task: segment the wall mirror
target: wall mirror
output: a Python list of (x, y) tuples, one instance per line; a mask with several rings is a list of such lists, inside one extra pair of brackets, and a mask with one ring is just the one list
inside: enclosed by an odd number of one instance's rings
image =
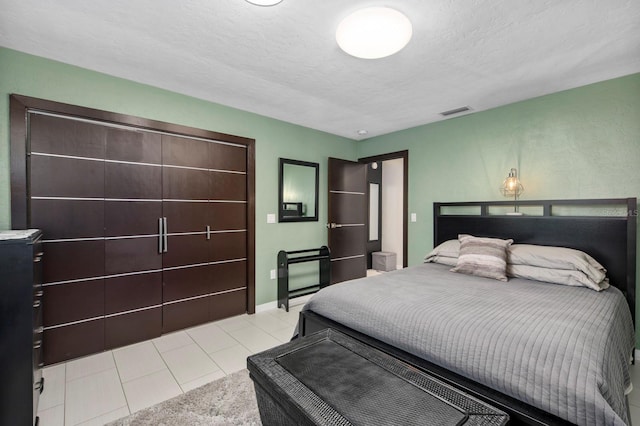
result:
[(319, 172), (319, 164), (315, 163), (288, 159), (280, 158), (279, 163), (279, 222), (318, 221), (318, 194)]

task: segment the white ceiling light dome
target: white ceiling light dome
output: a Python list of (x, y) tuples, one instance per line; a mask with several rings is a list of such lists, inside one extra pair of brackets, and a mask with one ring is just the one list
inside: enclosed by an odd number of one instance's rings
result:
[(336, 40), (341, 49), (353, 56), (365, 59), (377, 59), (392, 55), (403, 49), (408, 43), (412, 36), (412, 24), (406, 16), (397, 10), (386, 7), (371, 7), (359, 10), (346, 17), (339, 25), (336, 32)]
[(262, 6), (273, 6), (281, 2), (283, 0), (245, 0), (248, 2), (255, 5)]

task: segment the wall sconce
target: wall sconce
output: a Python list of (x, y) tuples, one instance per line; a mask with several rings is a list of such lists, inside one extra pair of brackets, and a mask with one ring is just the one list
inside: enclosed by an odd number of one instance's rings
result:
[(524, 190), (524, 188), (520, 181), (519, 181), (516, 168), (511, 168), (507, 178), (504, 181), (500, 189), (502, 194), (506, 197), (514, 197), (514, 212), (508, 214), (518, 215), (523, 214), (518, 212), (517, 200), (519, 195), (521, 195)]

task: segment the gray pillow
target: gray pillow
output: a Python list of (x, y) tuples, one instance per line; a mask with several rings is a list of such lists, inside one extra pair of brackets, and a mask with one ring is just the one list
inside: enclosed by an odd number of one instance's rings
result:
[(425, 260), (425, 263), (435, 263), (454, 267), (456, 266), (458, 261), (458, 257), (435, 256), (434, 256)]
[(547, 268), (528, 265), (507, 264), (507, 275), (510, 277), (516, 277), (557, 284), (572, 286), (582, 286), (596, 291), (600, 291), (609, 287), (609, 282), (606, 278), (597, 283), (590, 279), (587, 275), (580, 271), (576, 270)]
[(580, 271), (590, 280), (598, 284), (604, 280), (606, 276), (606, 269), (591, 256), (579, 250), (562, 247), (557, 247), (522, 244), (514, 244), (509, 249), (508, 256), (508, 263), (516, 265), (526, 265), (554, 269), (560, 269)]
[(460, 248), (460, 242), (456, 239), (454, 240), (449, 240), (442, 243), (433, 249), (430, 253), (425, 256), (424, 263), (436, 263), (443, 264), (451, 266), (456, 266)]
[(507, 265), (507, 249), (513, 243), (512, 239), (505, 240), (494, 238), (482, 238), (464, 234), (460, 234), (458, 238), (460, 242), (460, 252), (456, 266), (450, 271), (461, 273), (500, 280), (501, 281), (507, 281), (506, 269)]

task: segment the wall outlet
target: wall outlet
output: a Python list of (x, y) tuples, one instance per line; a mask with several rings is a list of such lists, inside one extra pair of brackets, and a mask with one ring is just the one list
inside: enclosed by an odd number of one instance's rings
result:
[(273, 213), (269, 213), (271, 214), (267, 214), (267, 223), (270, 224), (275, 224), (276, 222), (276, 215)]
[(272, 269), (271, 271), (270, 269), (270, 279), (272, 280), (276, 279), (276, 269)]
[(411, 222), (417, 222), (417, 214), (415, 213), (411, 213)]

